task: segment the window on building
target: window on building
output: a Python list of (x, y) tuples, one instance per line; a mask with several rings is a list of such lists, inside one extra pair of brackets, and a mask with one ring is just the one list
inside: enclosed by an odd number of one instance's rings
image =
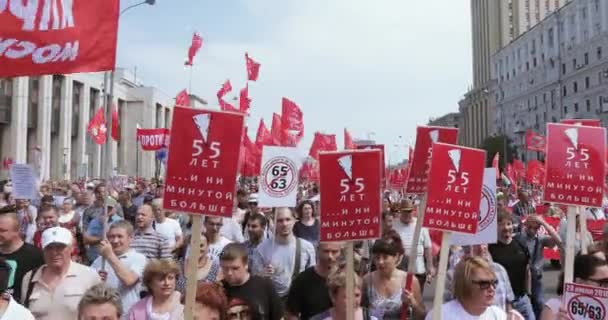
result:
[(543, 121), (545, 121), (546, 123), (547, 119), (547, 113), (545, 112), (543, 112)]
[(577, 60), (575, 57), (572, 62), (573, 70), (576, 70), (577, 66)]
[(600, 45), (597, 49), (597, 59), (600, 60), (602, 59), (602, 48)]
[(566, 74), (567, 68), (565, 63), (562, 63), (562, 74)]
[(537, 59), (535, 56), (533, 59), (533, 67), (537, 67)]
[(579, 112), (579, 107), (578, 103), (574, 103), (574, 112), (577, 113)]
[(584, 61), (585, 65), (588, 65), (589, 63), (589, 55), (588, 53), (584, 53)]
[(590, 77), (587, 76), (585, 79), (585, 88), (588, 89), (590, 88)]
[(568, 114), (568, 107), (566, 106), (563, 107), (564, 111), (564, 114)]
[(573, 84), (573, 92), (576, 93), (578, 92), (578, 86), (577, 81), (574, 81)]
[(589, 112), (591, 111), (591, 101), (592, 100), (588, 99), (586, 101), (586, 111)]
[(545, 91), (543, 94), (543, 104), (547, 102), (547, 94)]
[(526, 62), (526, 71), (529, 71), (530, 70), (530, 66), (529, 62)]
[(567, 86), (564, 85), (563, 88), (563, 96), (566, 97), (567, 95)]
[(548, 31), (548, 44), (549, 48), (553, 48), (554, 44), (554, 30), (553, 28), (549, 28)]
[(558, 122), (557, 121), (556, 117), (552, 117), (552, 122), (554, 123)]

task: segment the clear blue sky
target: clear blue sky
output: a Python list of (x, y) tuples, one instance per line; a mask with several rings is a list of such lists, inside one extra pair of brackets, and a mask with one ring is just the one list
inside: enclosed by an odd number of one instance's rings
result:
[[(138, 78), (172, 96), (188, 85), (189, 72), (183, 65), (192, 34), (196, 30), (204, 37), (204, 45), (195, 60), (193, 72), (193, 92), (217, 106), (215, 94), (225, 79), (230, 79), (234, 89), (230, 96), (238, 96), (238, 91), (246, 82), (244, 51), (262, 64), (258, 81), (250, 84), (250, 96), (253, 100), (248, 134), (253, 137), (261, 116), (270, 125), (273, 112), (279, 112), (282, 95), (291, 98), (303, 109), (305, 120), (305, 137), (300, 147), (307, 151), (315, 131), (336, 134), (341, 147), (343, 127), (347, 127), (355, 138), (367, 138), (369, 133), (376, 133), (371, 137), (386, 145), (386, 156), (392, 161), (406, 157), (406, 145), (414, 142), (416, 125), (426, 124), (429, 118), (457, 110), (457, 103), (471, 81), (471, 45), (469, 0), (406, 1), (400, 0), (229, 0), (225, 1), (181, 0), (158, 0), (155, 6), (139, 6), (120, 17), (118, 66), (137, 70)], [(122, 0), (123, 8), (140, 0)]]

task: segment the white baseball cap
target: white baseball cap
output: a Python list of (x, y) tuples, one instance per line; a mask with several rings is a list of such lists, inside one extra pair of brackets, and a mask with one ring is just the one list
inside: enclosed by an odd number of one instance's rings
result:
[(41, 242), (43, 249), (49, 245), (53, 243), (59, 243), (68, 246), (72, 244), (73, 236), (71, 232), (67, 229), (62, 227), (51, 227), (43, 232), (41, 238)]

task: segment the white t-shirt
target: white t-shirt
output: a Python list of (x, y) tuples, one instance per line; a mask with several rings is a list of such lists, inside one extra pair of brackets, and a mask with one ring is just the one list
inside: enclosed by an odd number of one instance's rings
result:
[(174, 248), (176, 241), (176, 237), (182, 236), (182, 231), (178, 221), (171, 218), (166, 218), (164, 222), (160, 223), (157, 220), (155, 223), (155, 230), (166, 238), (167, 237), (170, 248)]
[(26, 308), (18, 303), (11, 297), (7, 308), (2, 316), (0, 316), (0, 320), (13, 320), (17, 319), (24, 320), (35, 320), (35, 319), (31, 312)]
[[(405, 255), (409, 256), (412, 245), (416, 223), (416, 218), (412, 218), (412, 220), (409, 224), (405, 225), (398, 218), (393, 221), (392, 228), (400, 235), (405, 251)], [(416, 252), (415, 273), (420, 274), (426, 273), (424, 254), (424, 249), (432, 248), (432, 244), (429, 232), (427, 228), (421, 228), (420, 236)]]
[(224, 218), (222, 227), (220, 229), (220, 235), (234, 242), (241, 243), (245, 241), (243, 234), (241, 225), (233, 218)]
[[(479, 316), (475, 316), (471, 315), (465, 311), (461, 304), (456, 300), (452, 300), (452, 301), (445, 303), (441, 306), (442, 314), (442, 319), (474, 320), (506, 320), (507, 316), (505, 312), (498, 307), (494, 306), (491, 306), (486, 309), (484, 313)], [(425, 320), (431, 320), (433, 316), (432, 310), (426, 315)]]
[[(107, 287), (117, 289), (122, 300), (123, 310), (130, 310), (131, 307), (140, 300), (140, 292), (142, 289), (143, 272), (147, 262), (146, 256), (132, 249), (130, 249), (122, 255), (118, 256), (120, 260), (125, 266), (139, 277), (139, 282), (130, 287), (125, 287), (122, 283), (109, 263), (106, 263), (107, 278), (105, 284)], [(102, 261), (102, 257), (100, 256), (92, 263), (91, 268), (97, 271), (101, 271)]]
[(220, 236), (218, 241), (217, 242), (213, 244), (209, 244), (209, 256), (215, 258), (219, 258), (220, 255), (224, 247), (228, 244), (232, 242), (228, 239), (222, 236)]

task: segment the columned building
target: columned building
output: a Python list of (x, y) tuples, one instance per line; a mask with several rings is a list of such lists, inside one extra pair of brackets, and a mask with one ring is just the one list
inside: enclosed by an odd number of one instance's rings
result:
[[(5, 79), (0, 79), (0, 158), (5, 161), (16, 163), (28, 163), (33, 165), (43, 180), (51, 179), (58, 180), (102, 176), (102, 147), (94, 143), (87, 131), (87, 126), (97, 109), (103, 105), (104, 91), (104, 73), (82, 73), (67, 75), (51, 75)], [(169, 127), (171, 118), (173, 101), (170, 97), (155, 88), (144, 86), (129, 73), (123, 69), (117, 69), (115, 76), (113, 105), (117, 106), (120, 126), (120, 138), (117, 142), (112, 139), (108, 127), (107, 136), (113, 156), (111, 167), (114, 173), (145, 177), (153, 177), (158, 167), (153, 152), (145, 152), (137, 149), (135, 128), (138, 124), (144, 128)], [(0, 178), (8, 177), (8, 172), (4, 166), (0, 172)]]

